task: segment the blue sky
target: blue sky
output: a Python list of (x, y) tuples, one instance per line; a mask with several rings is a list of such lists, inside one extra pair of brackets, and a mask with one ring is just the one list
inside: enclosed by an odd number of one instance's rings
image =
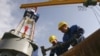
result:
[[(74, 24), (76, 24), (83, 28), (84, 28), (85, 32), (84, 36), (86, 37), (90, 35), (92, 33), (99, 28), (100, 28), (100, 25), (97, 20), (98, 17), (100, 22), (100, 7), (98, 5), (94, 7), (83, 8), (82, 5), (83, 4), (71, 4), (69, 5), (64, 5), (54, 6), (44, 7), (40, 7), (38, 8), (38, 12), (40, 15), (40, 17), (37, 23), (36, 22), (36, 27), (35, 31), (34, 40), (39, 46), (39, 47), (44, 45), (46, 48), (50, 46), (51, 46), (51, 45), (48, 40), (49, 36), (53, 34), (57, 36), (59, 41), (62, 41), (62, 37), (63, 35), (59, 30), (58, 32), (57, 26), (58, 28), (58, 23), (61, 21), (66, 21), (69, 25), (70, 26)], [(0, 37), (2, 37), (3, 33), (9, 31), (11, 29), (16, 28), (16, 27), (22, 18), (22, 17), (24, 13), (24, 9), (21, 9), (19, 8), (21, 4), (26, 3), (35, 2), (39, 2), (46, 1), (48, 0), (0, 0), (0, 18), (1, 16), (0, 23), (0, 35), (1, 35)], [(40, 48), (39, 48), (38, 52), (39, 51), (38, 55), (41, 56), (42, 56)], [(94, 11), (99, 13), (96, 13), (97, 17), (97, 19), (93, 11), (96, 10)], [(47, 56), (49, 53), (50, 52), (47, 52)]]

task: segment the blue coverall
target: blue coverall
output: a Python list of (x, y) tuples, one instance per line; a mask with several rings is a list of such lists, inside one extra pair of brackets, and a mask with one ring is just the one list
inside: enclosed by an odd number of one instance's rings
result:
[(64, 33), (63, 40), (65, 42), (69, 42), (69, 45), (70, 43), (73, 47), (74, 46), (84, 40), (84, 35), (83, 37), (84, 31), (84, 30), (78, 26), (76, 25), (74, 25), (70, 27), (66, 33)]
[[(55, 53), (57, 56), (59, 56), (68, 50), (69, 45), (64, 45), (66, 46), (59, 46), (51, 50), (50, 55), (48, 56), (54, 56)], [(57, 45), (63, 44), (62, 43), (64, 42), (59, 42), (58, 40)]]

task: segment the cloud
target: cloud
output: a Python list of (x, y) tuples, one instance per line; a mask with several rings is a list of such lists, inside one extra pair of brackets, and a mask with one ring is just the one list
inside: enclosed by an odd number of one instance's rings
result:
[[(52, 22), (48, 22), (47, 24), (46, 22), (44, 23), (44, 22), (43, 23), (41, 22), (41, 24), (36, 24), (37, 26), (35, 27), (35, 37), (40, 38), (40, 35), (41, 37), (46, 37), (46, 35), (49, 35), (51, 30), (50, 29), (52, 29), (52, 28), (54, 29), (53, 26), (54, 25)], [(44, 32), (46, 32), (46, 35), (45, 34)], [(38, 21), (39, 22), (39, 21)], [(46, 23), (46, 24), (45, 23)], [(48, 27), (49, 26), (49, 27)]]
[(38, 36), (42, 34), (38, 34), (44, 32), (42, 31), (47, 31), (46, 26), (45, 25), (41, 25), (43, 26), (37, 27), (36, 33), (35, 31), (35, 36), (39, 37)]
[(12, 6), (13, 5), (9, 4), (10, 0), (0, 0), (0, 38), (3, 34), (3, 33), (8, 31), (8, 29), (9, 31), (11, 27), (12, 29), (12, 23), (14, 19), (14, 18), (11, 14), (12, 10), (13, 12)]

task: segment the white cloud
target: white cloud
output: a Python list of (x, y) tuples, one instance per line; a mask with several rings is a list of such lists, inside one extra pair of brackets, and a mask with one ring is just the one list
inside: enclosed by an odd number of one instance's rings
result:
[[(45, 37), (47, 35), (43, 34), (43, 32), (48, 32), (46, 34), (51, 34), (49, 33), (50, 29), (52, 29), (54, 24), (52, 22), (48, 22), (48, 23), (45, 22), (45, 23), (41, 23), (40, 25), (38, 23), (37, 26), (35, 27), (36, 29), (35, 29), (35, 37), (40, 38), (40, 35), (41, 37)], [(46, 24), (45, 24), (46, 23)], [(49, 27), (48, 26), (49, 26)]]
[(12, 24), (11, 24), (14, 18), (11, 14), (11, 13), (13, 9), (12, 10), (12, 6), (13, 5), (9, 4), (10, 0), (0, 0), (0, 38), (2, 36), (4, 32), (6, 32), (12, 28)]

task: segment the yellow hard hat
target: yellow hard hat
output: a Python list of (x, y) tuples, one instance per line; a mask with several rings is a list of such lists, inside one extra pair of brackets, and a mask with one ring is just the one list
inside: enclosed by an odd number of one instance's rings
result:
[(68, 24), (64, 21), (60, 22), (58, 25), (58, 29), (60, 29), (63, 25), (67, 25), (68, 27)]
[(51, 43), (55, 40), (57, 40), (56, 36), (55, 35), (51, 35), (49, 38), (49, 42)]

